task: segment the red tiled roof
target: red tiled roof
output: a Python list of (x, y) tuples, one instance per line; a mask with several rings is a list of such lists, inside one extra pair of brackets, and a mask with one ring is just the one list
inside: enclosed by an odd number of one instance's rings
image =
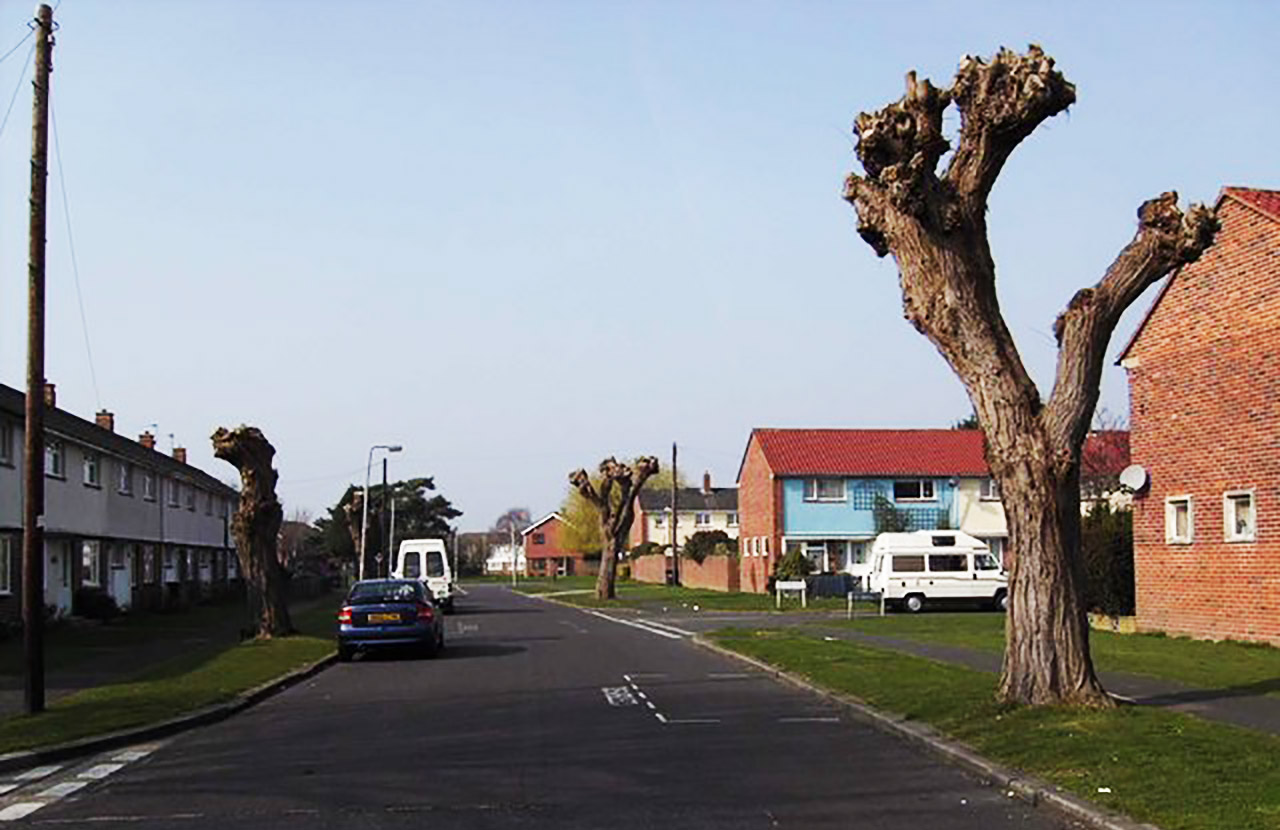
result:
[(897, 430), (883, 429), (756, 429), (754, 433), (774, 474), (779, 475), (845, 475), (849, 476), (904, 475), (939, 476), (966, 475), (987, 476), (990, 472), (984, 456), (984, 437), (980, 430), (943, 429)]
[(1280, 221), (1280, 191), (1237, 187), (1226, 187), (1223, 191), (1224, 195), (1228, 195), (1257, 209), (1276, 221)]

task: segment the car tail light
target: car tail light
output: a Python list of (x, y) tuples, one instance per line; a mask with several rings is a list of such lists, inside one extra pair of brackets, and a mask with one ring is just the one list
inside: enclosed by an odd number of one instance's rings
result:
[(352, 608), (348, 606), (341, 608), (338, 614), (337, 619), (340, 624), (352, 624)]
[(427, 604), (418, 606), (417, 619), (421, 621), (431, 621), (434, 617), (434, 611), (431, 605)]

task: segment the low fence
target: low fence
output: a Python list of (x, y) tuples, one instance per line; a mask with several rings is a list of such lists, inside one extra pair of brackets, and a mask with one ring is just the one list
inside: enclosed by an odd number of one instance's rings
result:
[(662, 554), (649, 554), (631, 559), (631, 577), (634, 581), (658, 584), (665, 584), (669, 558)]
[[(738, 592), (740, 587), (740, 572), (737, 557), (723, 555), (707, 556), (701, 564), (683, 557), (679, 564), (681, 585), (688, 588), (703, 589), (725, 592)], [(671, 558), (662, 554), (651, 554), (631, 559), (631, 577), (634, 581), (657, 584), (665, 584), (667, 571), (671, 568)]]

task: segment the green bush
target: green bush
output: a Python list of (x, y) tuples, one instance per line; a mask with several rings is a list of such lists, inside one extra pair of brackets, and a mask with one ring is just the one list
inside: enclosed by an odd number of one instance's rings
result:
[(632, 548), (629, 555), (633, 559), (641, 556), (659, 554), (663, 553), (665, 546), (661, 544), (649, 541), (639, 544)]
[(114, 598), (101, 588), (85, 586), (77, 589), (73, 601), (73, 608), (76, 615), (89, 619), (108, 621), (120, 615), (121, 612)]
[(733, 539), (723, 530), (713, 530), (711, 531), (699, 531), (693, 534), (686, 542), (682, 550), (682, 556), (701, 564), (707, 556), (717, 553), (737, 552), (737, 541)]
[(792, 550), (779, 559), (775, 567), (774, 580), (789, 580), (802, 579), (812, 572), (813, 564), (803, 551), (797, 548)]
[(1132, 517), (1131, 511), (1114, 511), (1106, 502), (1097, 502), (1081, 521), (1081, 550), (1085, 574), (1085, 599), (1087, 609), (1115, 616), (1132, 615), (1135, 608), (1135, 592)]

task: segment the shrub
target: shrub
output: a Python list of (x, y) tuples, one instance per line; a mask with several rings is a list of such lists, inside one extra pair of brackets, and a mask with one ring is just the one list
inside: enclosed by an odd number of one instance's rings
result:
[(737, 542), (733, 539), (723, 530), (713, 530), (711, 531), (699, 531), (693, 534), (686, 542), (682, 551), (682, 555), (700, 564), (709, 555), (720, 552), (718, 548), (723, 547), (723, 552), (737, 551)]
[(78, 589), (74, 595), (73, 606), (76, 615), (89, 619), (108, 621), (120, 615), (121, 612), (115, 600), (103, 588), (86, 586)]
[(1132, 522), (1132, 514), (1128, 511), (1114, 511), (1104, 501), (1095, 504), (1081, 522), (1081, 550), (1085, 574), (1085, 601), (1088, 609), (1115, 616), (1134, 614), (1135, 593)]
[(637, 545), (631, 549), (630, 555), (633, 559), (640, 556), (658, 554), (662, 554), (666, 546), (650, 541)]
[(798, 548), (792, 550), (779, 559), (775, 566), (774, 581), (781, 580), (790, 580), (801, 579), (809, 575), (812, 571), (813, 564), (806, 555)]

